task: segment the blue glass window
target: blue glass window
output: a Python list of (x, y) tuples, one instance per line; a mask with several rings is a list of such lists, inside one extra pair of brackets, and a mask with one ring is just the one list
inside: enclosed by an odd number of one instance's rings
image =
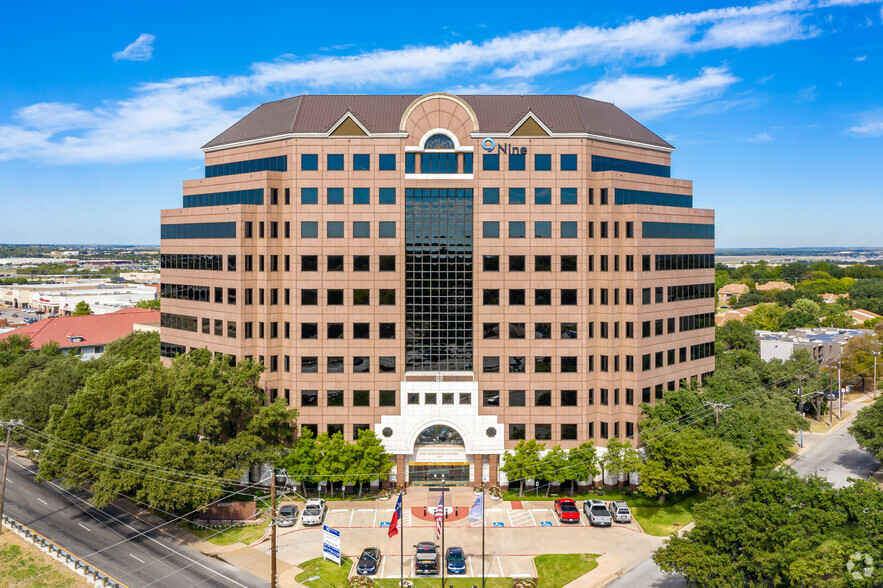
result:
[(343, 154), (327, 154), (327, 167), (326, 165), (328, 171), (342, 171), (344, 168), (344, 158)]
[(301, 204), (318, 204), (318, 188), (312, 187), (302, 187), (301, 190)]
[(485, 238), (499, 238), (500, 234), (499, 223), (498, 221), (483, 221), (483, 232), (482, 236)]
[(223, 238), (236, 238), (236, 222), (213, 222), (211, 223), (197, 223), (165, 224), (161, 225), (161, 239), (200, 239)]
[(396, 204), (396, 188), (379, 188), (378, 195), (379, 204)]
[(622, 159), (593, 155), (591, 162), (591, 167), (593, 172), (612, 171), (654, 176), (659, 177), (670, 178), (670, 166), (640, 162)]
[(483, 154), (483, 158), (482, 166), (484, 171), (499, 171), (500, 167), (500, 159), (499, 154), (493, 154), (487, 153)]
[(509, 238), (525, 238), (526, 234), (525, 221), (509, 221)]
[(301, 238), (318, 238), (318, 225), (317, 221), (301, 221)]
[(524, 171), (526, 163), (526, 154), (509, 154), (509, 171)]
[(344, 223), (341, 221), (327, 221), (327, 238), (344, 238)]
[(370, 221), (353, 221), (353, 238), (370, 238)]
[(534, 167), (536, 171), (551, 171), (551, 154), (535, 154), (535, 162)]
[(552, 234), (551, 225), (551, 221), (535, 221), (535, 238), (551, 238)]
[(649, 238), (672, 239), (714, 239), (714, 224), (675, 223), (653, 222), (642, 222), (642, 238)]
[(327, 188), (326, 203), (330, 205), (335, 204), (344, 204), (344, 192), (343, 188)]
[(550, 205), (552, 200), (551, 195), (551, 188), (535, 188), (535, 205)]
[(379, 238), (395, 238), (396, 234), (396, 221), (379, 221)]
[(577, 154), (562, 154), (560, 157), (560, 163), (561, 171), (577, 171)]
[(183, 196), (183, 208), (226, 205), (251, 204), (263, 204), (263, 189), (251, 189), (245, 190), (191, 195)]
[(287, 155), (271, 157), (205, 166), (205, 177), (208, 178), (245, 173), (259, 172), (264, 171), (278, 171), (283, 172), (287, 171)]
[(353, 204), (370, 204), (370, 188), (353, 188)]
[(468, 174), (473, 173), (473, 153), (463, 153), (463, 173)]
[(378, 156), (379, 162), (378, 169), (381, 171), (396, 171), (396, 154), (381, 154)]
[(561, 204), (577, 204), (577, 188), (561, 188)]
[(314, 171), (318, 170), (318, 154), (301, 154), (301, 167), (302, 171)]
[(692, 196), (665, 193), (616, 188), (614, 196), (615, 204), (619, 205), (638, 204), (692, 208)]
[(449, 149), (453, 150), (455, 147), (454, 142), (448, 136), (441, 134), (437, 134), (428, 138), (424, 144), (424, 150)]
[(578, 223), (575, 221), (561, 221), (561, 238), (578, 238)]
[(500, 188), (493, 188), (485, 187), (482, 192), (483, 198), (482, 203), (487, 205), (492, 204), (499, 204), (500, 200)]
[(509, 204), (525, 204), (525, 188), (509, 188)]
[(415, 173), (415, 153), (405, 153), (405, 174), (411, 174)]
[(436, 152), (425, 152), (421, 154), (421, 174), (454, 174), (458, 173), (458, 153)]
[(370, 154), (353, 154), (353, 171), (370, 171)]

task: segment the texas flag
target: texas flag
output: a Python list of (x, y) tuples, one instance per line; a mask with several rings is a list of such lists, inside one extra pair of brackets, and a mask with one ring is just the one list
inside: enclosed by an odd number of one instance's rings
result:
[(402, 494), (400, 493), (397, 501), (394, 513), (390, 522), (388, 533), (388, 537), (392, 538), (397, 535), (399, 531), (398, 526), (400, 520), (402, 516)]

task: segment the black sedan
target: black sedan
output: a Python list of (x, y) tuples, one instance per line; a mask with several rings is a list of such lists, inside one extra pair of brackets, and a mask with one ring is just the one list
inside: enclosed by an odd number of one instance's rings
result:
[(382, 557), (379, 548), (373, 547), (369, 547), (364, 549), (358, 561), (356, 571), (358, 575), (373, 575), (377, 573), (380, 565), (381, 557)]

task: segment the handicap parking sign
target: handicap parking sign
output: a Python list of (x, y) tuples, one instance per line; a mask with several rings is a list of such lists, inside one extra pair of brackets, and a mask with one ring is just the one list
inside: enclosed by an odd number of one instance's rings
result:
[(494, 522), (493, 525), (493, 527), (504, 527), (504, 523), (500, 522)]
[(540, 526), (543, 527), (551, 527), (552, 525), (552, 523), (548, 521), (541, 521)]
[(389, 527), (390, 525), (390, 523), (388, 522), (381, 522), (380, 527), (382, 528)]

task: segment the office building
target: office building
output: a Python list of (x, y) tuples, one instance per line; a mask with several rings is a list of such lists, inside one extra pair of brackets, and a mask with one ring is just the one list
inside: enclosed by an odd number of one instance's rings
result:
[(636, 438), (640, 404), (714, 370), (714, 212), (693, 208), (692, 183), (670, 177), (671, 146), (613, 105), (576, 96), (460, 96), (438, 93), (421, 96), (302, 96), (264, 104), (205, 145), (205, 178), (184, 182), (183, 208), (162, 211), (162, 353), (166, 358), (199, 346), (238, 359), (250, 356), (267, 366), (262, 381), (269, 398), (281, 396), (300, 411), (299, 424), (318, 432), (339, 432), (352, 441), (362, 428), (372, 428), (396, 457), (396, 482), (497, 483), (502, 452), (530, 437), (566, 449), (592, 439), (601, 447), (612, 437)]

